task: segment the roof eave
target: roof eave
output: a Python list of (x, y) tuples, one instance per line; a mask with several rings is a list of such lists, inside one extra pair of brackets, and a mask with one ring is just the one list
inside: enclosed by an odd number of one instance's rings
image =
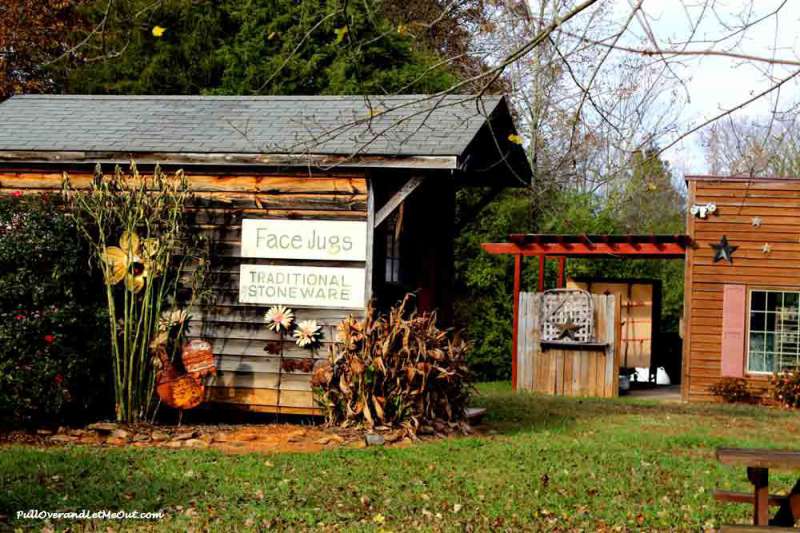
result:
[(740, 182), (763, 181), (800, 181), (800, 177), (784, 176), (757, 176), (735, 175), (684, 175), (684, 181), (725, 181)]
[(65, 164), (95, 163), (108, 164), (126, 164), (134, 159), (138, 164), (187, 165), (256, 165), (282, 167), (310, 167), (326, 169), (333, 168), (383, 168), (445, 170), (456, 170), (459, 164), (458, 157), (454, 155), (358, 155), (306, 154), (208, 153), (168, 152), (120, 152), (98, 151), (0, 151), (0, 163)]

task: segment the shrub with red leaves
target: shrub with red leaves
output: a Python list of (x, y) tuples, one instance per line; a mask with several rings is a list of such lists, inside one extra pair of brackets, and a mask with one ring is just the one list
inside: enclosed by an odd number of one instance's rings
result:
[(771, 383), (773, 386), (773, 398), (786, 407), (793, 408), (800, 407), (800, 371), (794, 370), (792, 371), (786, 371), (778, 373), (772, 376)]
[(752, 403), (757, 400), (748, 388), (747, 381), (741, 378), (734, 378), (726, 377), (721, 380), (710, 387), (711, 393), (729, 403)]

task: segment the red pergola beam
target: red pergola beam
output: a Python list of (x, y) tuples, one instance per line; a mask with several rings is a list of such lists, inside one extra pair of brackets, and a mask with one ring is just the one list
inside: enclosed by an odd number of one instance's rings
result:
[(553, 256), (576, 257), (598, 256), (619, 257), (628, 257), (637, 256), (641, 258), (681, 258), (685, 256), (686, 246), (678, 242), (666, 243), (640, 242), (607, 243), (599, 242), (590, 244), (584, 243), (537, 243), (533, 242), (524, 244), (508, 243), (482, 243), (482, 248), (487, 252), (493, 254), (505, 254), (529, 256)]

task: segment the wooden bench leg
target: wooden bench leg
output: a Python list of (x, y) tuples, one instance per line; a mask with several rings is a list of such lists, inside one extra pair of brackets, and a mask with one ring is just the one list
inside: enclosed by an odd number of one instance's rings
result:
[(765, 526), (769, 525), (769, 519), (768, 502), (769, 498), (768, 475), (768, 468), (747, 467), (747, 478), (752, 484), (754, 488), (754, 500), (753, 523), (757, 526)]
[(788, 527), (793, 527), (795, 523), (800, 517), (800, 480), (798, 480), (789, 495), (786, 501), (782, 503), (774, 518), (770, 521), (770, 525)]

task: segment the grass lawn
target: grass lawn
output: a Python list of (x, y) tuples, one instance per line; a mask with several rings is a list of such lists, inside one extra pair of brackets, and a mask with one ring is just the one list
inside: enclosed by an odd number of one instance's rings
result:
[[(337, 449), (314, 454), (224, 455), (216, 451), (79, 447), (41, 449), (19, 446), (0, 447), (0, 514), (7, 515), (12, 526), (44, 526), (41, 522), (15, 521), (16, 510), (37, 509), (53, 511), (116, 509), (147, 511), (163, 509), (166, 517), (158, 523), (114, 522), (53, 522), (53, 527), (80, 529), (152, 527), (182, 531), (192, 528), (216, 531), (248, 528), (376, 530), (405, 531), (414, 528), (438, 530), (535, 529), (539, 530), (656, 529), (698, 530), (748, 519), (748, 506), (715, 504), (710, 495), (714, 487), (746, 489), (745, 471), (721, 466), (712, 457), (717, 446), (800, 447), (800, 415), (780, 410), (745, 406), (659, 404), (626, 399), (614, 400), (565, 399), (511, 393), (507, 383), (483, 384), (475, 403), (490, 408), (485, 422), (489, 435), (431, 442), (406, 448)], [(794, 480), (789, 475), (775, 475), (773, 490), (790, 488)]]

